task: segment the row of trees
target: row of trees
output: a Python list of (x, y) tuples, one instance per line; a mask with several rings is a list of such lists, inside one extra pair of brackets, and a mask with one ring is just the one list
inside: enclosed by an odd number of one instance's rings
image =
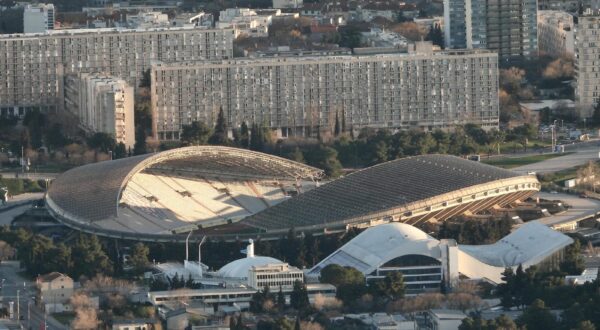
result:
[(367, 282), (363, 274), (357, 270), (351, 267), (345, 267), (335, 264), (330, 264), (322, 269), (320, 280), (323, 283), (329, 283), (337, 287), (336, 297), (342, 301), (346, 307), (353, 308), (357, 306), (359, 301), (364, 295), (368, 294), (373, 297), (375, 304), (378, 308), (382, 308), (389, 303), (397, 301), (405, 296), (405, 287), (404, 280), (400, 272), (392, 272), (386, 275), (384, 278)]
[(233, 129), (233, 141), (227, 137), (228, 129), (222, 108), (220, 109), (214, 129), (199, 121), (183, 127), (181, 138), (183, 145), (201, 145), (206, 144), (235, 146), (279, 155), (323, 169), (327, 175), (334, 177), (340, 175), (342, 167), (358, 168), (372, 165), (402, 157), (432, 153), (463, 155), (485, 152), (500, 152), (500, 146), (507, 141), (518, 141), (526, 150), (528, 140), (537, 137), (537, 130), (535, 126), (527, 124), (508, 131), (491, 130), (489, 132), (474, 124), (468, 124), (462, 127), (458, 127), (453, 134), (439, 130), (433, 132), (407, 131), (399, 131), (395, 133), (385, 129), (363, 128), (355, 138), (351, 129), (349, 133), (345, 133), (344, 125), (337, 116), (333, 133), (336, 138), (332, 142), (326, 143), (319, 138), (315, 140), (293, 140), (285, 142), (276, 142), (270, 129), (266, 126), (254, 124), (250, 129), (244, 122), (239, 129)]
[(509, 234), (512, 227), (513, 221), (508, 215), (499, 219), (486, 219), (484, 220), (459, 217), (452, 220), (443, 222), (439, 229), (438, 238), (453, 239), (462, 244), (468, 244), (472, 245), (483, 244), (489, 244), (494, 243), (503, 237)]
[(3, 227), (0, 231), (0, 240), (4, 241), (17, 249), (17, 257), (24, 265), (28, 274), (32, 276), (49, 273), (55, 271), (67, 274), (74, 278), (78, 278), (83, 275), (88, 277), (92, 277), (98, 274), (112, 274), (114, 270), (113, 263), (96, 236), (90, 236), (83, 234), (79, 234), (76, 239), (67, 244), (63, 243), (56, 244), (49, 238), (43, 235), (32, 233), (23, 229), (12, 231)]

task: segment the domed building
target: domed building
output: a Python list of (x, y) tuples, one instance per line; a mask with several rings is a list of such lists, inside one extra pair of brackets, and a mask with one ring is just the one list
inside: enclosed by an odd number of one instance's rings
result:
[(522, 265), (524, 269), (534, 265), (551, 268), (558, 264), (562, 256), (562, 250), (573, 242), (571, 238), (536, 221), (530, 221), (495, 243), (486, 245), (460, 245), (452, 239), (437, 240), (414, 226), (402, 223), (390, 223), (369, 228), (324, 259), (306, 274), (310, 277), (317, 277), (323, 268), (331, 264), (352, 267), (363, 273), (368, 280), (383, 278), (390, 272), (398, 272), (403, 273), (407, 294), (439, 290), (442, 281), (451, 288), (460, 277), (485, 280), (492, 283), (501, 283), (502, 272), (508, 267), (515, 267)]
[(217, 276), (227, 279), (236, 279), (247, 280), (248, 286), (258, 289), (262, 289), (266, 286), (273, 287), (292, 287), (295, 281), (304, 281), (303, 273), (300, 269), (291, 266), (275, 258), (264, 256), (256, 256), (254, 253), (254, 242), (250, 238), (246, 251), (247, 257), (233, 261), (225, 265), (217, 272)]

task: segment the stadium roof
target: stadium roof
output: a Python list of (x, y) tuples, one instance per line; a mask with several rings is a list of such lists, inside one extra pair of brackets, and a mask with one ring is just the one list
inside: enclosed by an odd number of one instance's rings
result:
[(438, 203), (442, 203), (493, 188), (523, 184), (530, 185), (518, 188), (522, 189), (539, 190), (539, 184), (534, 176), (525, 176), (500, 168), (448, 155), (424, 155), (395, 160), (361, 170), (288, 200), (245, 219), (243, 223), (267, 230), (275, 230), (288, 228), (293, 226), (298, 227), (325, 226), (334, 223), (348, 223), (359, 222), (361, 217), (366, 216), (371, 219), (377, 214), (393, 216), (403, 212), (410, 212), (419, 207), (431, 207)]
[(229, 240), (260, 237), (267, 239), (280, 236), (291, 228), (301, 231), (324, 232), (345, 229), (349, 226), (367, 227), (387, 222), (398, 221), (413, 224), (434, 219), (440, 221), (465, 212), (476, 213), (496, 205), (501, 206), (526, 198), (537, 192), (540, 186), (535, 176), (517, 174), (510, 171), (452, 156), (442, 155), (426, 155), (399, 159), (361, 170), (315, 188), (315, 183), (324, 173), (320, 170), (285, 159), (244, 149), (210, 146), (201, 146), (176, 149), (155, 154), (138, 156), (79, 167), (66, 172), (54, 181), (46, 197), (46, 203), (52, 215), (69, 226), (95, 234), (139, 240), (168, 241), (186, 239), (180, 234), (193, 230), (196, 241), (203, 236), (216, 236)]
[(118, 205), (122, 189), (126, 186), (131, 177), (142, 170), (163, 170), (176, 169), (181, 172), (189, 171), (194, 173), (226, 175), (230, 177), (251, 178), (293, 179), (306, 178), (319, 178), (324, 174), (321, 170), (282, 158), (244, 149), (212, 146), (197, 146), (170, 150), (158, 153), (96, 163), (75, 168), (64, 173), (55, 180), (49, 190), (47, 198), (53, 204), (55, 212), (59, 209), (72, 217), (86, 221), (95, 221), (118, 216)]

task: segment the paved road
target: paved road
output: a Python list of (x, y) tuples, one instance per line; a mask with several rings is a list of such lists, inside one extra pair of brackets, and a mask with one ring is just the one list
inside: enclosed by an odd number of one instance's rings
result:
[(561, 200), (572, 207), (565, 212), (548, 217), (539, 219), (539, 222), (551, 227), (557, 227), (563, 224), (568, 223), (591, 216), (600, 211), (600, 201), (589, 198), (579, 198), (578, 196), (569, 194), (553, 194), (542, 192), (537, 194), (540, 198), (550, 200)]
[(56, 178), (61, 173), (41, 173), (29, 172), (24, 174), (19, 172), (11, 171), (2, 171), (1, 170), (0, 175), (1, 176), (5, 178), (25, 178), (33, 180), (41, 180), (48, 179), (52, 180)]
[[(46, 329), (53, 330), (63, 330), (67, 328), (51, 317), (45, 315), (39, 308), (35, 306), (35, 301), (36, 291), (34, 282), (28, 281), (18, 275), (16, 267), (4, 264), (0, 264), (1, 292), (2, 300), (5, 302), (14, 301), (14, 316), (17, 320), (17, 311), (23, 319), (21, 322), (24, 329), (43, 329), (46, 323)], [(17, 310), (17, 290), (18, 296), (19, 307)]]
[(540, 162), (526, 165), (510, 169), (513, 171), (525, 174), (529, 172), (544, 173), (550, 173), (582, 165), (591, 160), (599, 160), (600, 142), (595, 141), (593, 142), (577, 144), (566, 146), (565, 151), (574, 153), (567, 155), (550, 159)]

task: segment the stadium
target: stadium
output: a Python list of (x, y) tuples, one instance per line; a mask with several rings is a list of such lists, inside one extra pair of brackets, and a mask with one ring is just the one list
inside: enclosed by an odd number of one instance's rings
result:
[(196, 146), (86, 165), (67, 171), (55, 180), (46, 195), (46, 206), (52, 216), (65, 225), (78, 230), (103, 236), (134, 240), (172, 242), (190, 240), (195, 242), (207, 237), (229, 240), (252, 238), (279, 238), (293, 227), (298, 231), (319, 234), (346, 230), (351, 227), (367, 227), (390, 222), (399, 222), (416, 225), (429, 221), (441, 221), (460, 214), (474, 214), (491, 208), (502, 207), (525, 199), (539, 191), (540, 185), (535, 176), (517, 174), (510, 171), (453, 156), (441, 155), (426, 155), (399, 159), (364, 169), (328, 182), (321, 182), (325, 173), (321, 170), (282, 158), (243, 149), (215, 146)]

